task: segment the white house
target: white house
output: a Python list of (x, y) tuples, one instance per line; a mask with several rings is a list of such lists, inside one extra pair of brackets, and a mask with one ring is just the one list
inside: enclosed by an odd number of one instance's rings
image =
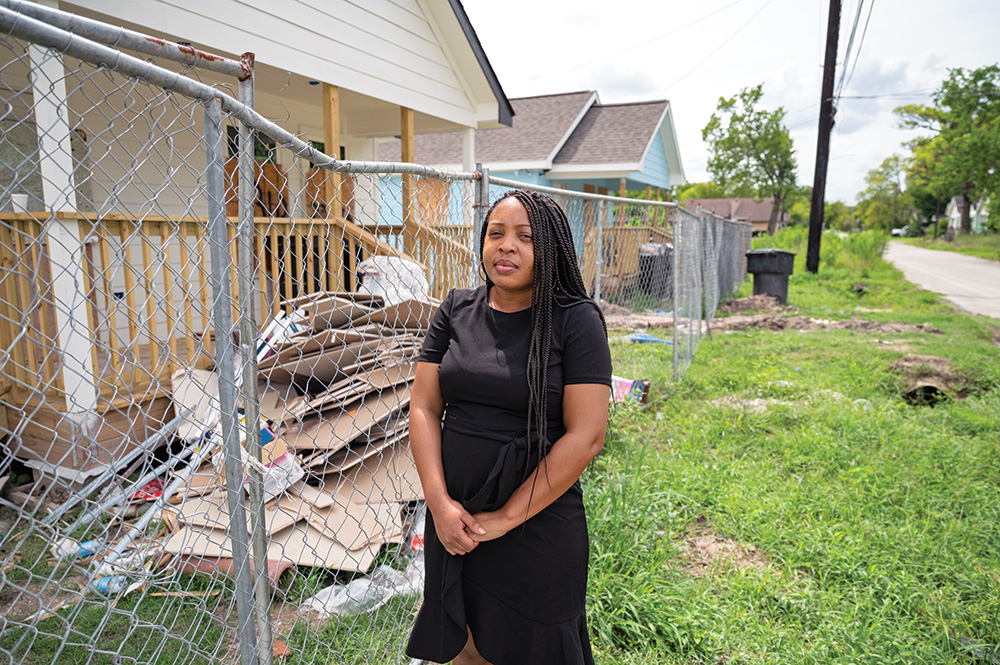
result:
[[(988, 217), (988, 209), (989, 199), (979, 199), (971, 203), (970, 211), (971, 233), (982, 233), (987, 229)], [(963, 201), (961, 196), (954, 196), (949, 202), (946, 208), (945, 215), (948, 219), (948, 231), (952, 233), (959, 233), (961, 228), (961, 221)]]

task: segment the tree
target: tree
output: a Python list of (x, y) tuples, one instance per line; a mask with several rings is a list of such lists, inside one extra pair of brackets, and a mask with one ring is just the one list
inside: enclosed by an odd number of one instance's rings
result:
[(967, 71), (961, 68), (949, 69), (949, 75), (932, 97), (934, 105), (909, 105), (896, 108), (902, 127), (928, 129), (935, 133), (923, 147), (934, 155), (934, 168), (928, 172), (940, 192), (954, 187), (960, 190), (962, 209), (960, 232), (967, 233), (971, 232), (970, 206), (977, 198), (1000, 192), (1000, 93), (1000, 66), (993, 65)]
[(725, 191), (716, 183), (711, 181), (704, 183), (690, 183), (676, 187), (672, 199), (678, 202), (691, 199), (704, 199), (725, 198), (731, 195)]
[(754, 87), (746, 88), (732, 98), (720, 98), (717, 109), (702, 132), (703, 140), (708, 141), (711, 154), (707, 166), (715, 182), (731, 196), (734, 191), (748, 190), (761, 197), (773, 196), (774, 204), (768, 228), (770, 234), (776, 232), (779, 214), (786, 210), (786, 198), (795, 186), (796, 162), (792, 139), (783, 123), (785, 112), (781, 107), (772, 112), (755, 108), (762, 97), (763, 83)]
[(842, 230), (847, 230), (853, 227), (854, 213), (853, 208), (841, 201), (833, 201), (825, 205), (824, 223), (827, 228)]
[(880, 166), (869, 171), (865, 178), (866, 188), (858, 194), (858, 203), (857, 208), (858, 216), (866, 228), (880, 228), (888, 230), (902, 225), (901, 220), (905, 217), (902, 213), (910, 207), (910, 198), (902, 188), (902, 177), (904, 170), (904, 161), (900, 155), (892, 155), (884, 160)]

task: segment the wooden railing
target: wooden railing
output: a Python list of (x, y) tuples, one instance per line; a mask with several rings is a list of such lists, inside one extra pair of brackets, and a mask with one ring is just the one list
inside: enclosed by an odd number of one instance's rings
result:
[[(633, 286), (639, 278), (639, 250), (642, 245), (649, 242), (661, 244), (672, 241), (672, 232), (667, 226), (638, 226), (629, 224), (601, 228), (602, 250), (601, 281), (602, 293), (607, 294)], [(592, 291), (596, 280), (598, 259), (597, 228), (591, 227), (586, 234), (584, 244), (583, 278), (587, 288)]]
[[(212, 363), (210, 269), (206, 219), (194, 216), (145, 216), (139, 221), (124, 215), (59, 213), (62, 219), (78, 220), (83, 251), (84, 283), (80, 287), (87, 300), (87, 315), (92, 339), (90, 365), (103, 403), (121, 405), (156, 393), (178, 366), (209, 367)], [(391, 240), (408, 232), (402, 225), (367, 227), (329, 216), (322, 219), (255, 217), (254, 277), (257, 293), (257, 325), (262, 325), (280, 309), (280, 301), (319, 291), (350, 291), (356, 288), (358, 262), (375, 255), (410, 258), (425, 265), (433, 295), (442, 298), (452, 286), (466, 286), (476, 266), (463, 235), (472, 232), (467, 226), (444, 230), (418, 221), (412, 226), (417, 256), (407, 257)], [(50, 264), (40, 213), (0, 213), (0, 341), (10, 354), (0, 381), (0, 395), (20, 405), (41, 397), (56, 405), (64, 394)], [(238, 241), (230, 224), (232, 303), (236, 317)]]

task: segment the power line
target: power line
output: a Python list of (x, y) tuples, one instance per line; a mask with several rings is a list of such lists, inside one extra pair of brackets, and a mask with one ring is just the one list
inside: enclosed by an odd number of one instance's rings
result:
[(660, 92), (658, 96), (664, 96), (674, 86), (695, 71), (744, 29), (768, 6), (774, 1), (769, 0), (756, 12), (733, 33), (693, 67), (680, 77)]
[[(847, 84), (849, 84), (857, 65), (858, 59), (859, 61), (861, 51), (870, 21), (874, 4), (874, 0), (870, 0), (868, 15), (866, 18), (866, 22), (861, 37), (858, 48), (858, 51), (855, 57), (854, 65), (852, 66), (851, 71), (847, 78)], [(846, 60), (845, 62), (845, 68), (846, 66)]]
[(836, 92), (834, 96), (836, 102), (839, 98), (845, 82), (852, 49), (857, 28), (860, 20), (860, 16), (864, 5), (864, 0), (860, 0), (858, 4), (853, 23), (851, 32), (847, 46), (841, 76), (836, 88)]

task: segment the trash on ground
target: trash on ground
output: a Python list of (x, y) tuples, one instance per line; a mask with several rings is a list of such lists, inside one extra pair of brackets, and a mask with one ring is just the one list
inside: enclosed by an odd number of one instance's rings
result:
[(635, 380), (616, 376), (612, 376), (611, 397), (614, 403), (632, 402), (642, 404), (646, 404), (650, 385), (650, 381), (646, 380)]

